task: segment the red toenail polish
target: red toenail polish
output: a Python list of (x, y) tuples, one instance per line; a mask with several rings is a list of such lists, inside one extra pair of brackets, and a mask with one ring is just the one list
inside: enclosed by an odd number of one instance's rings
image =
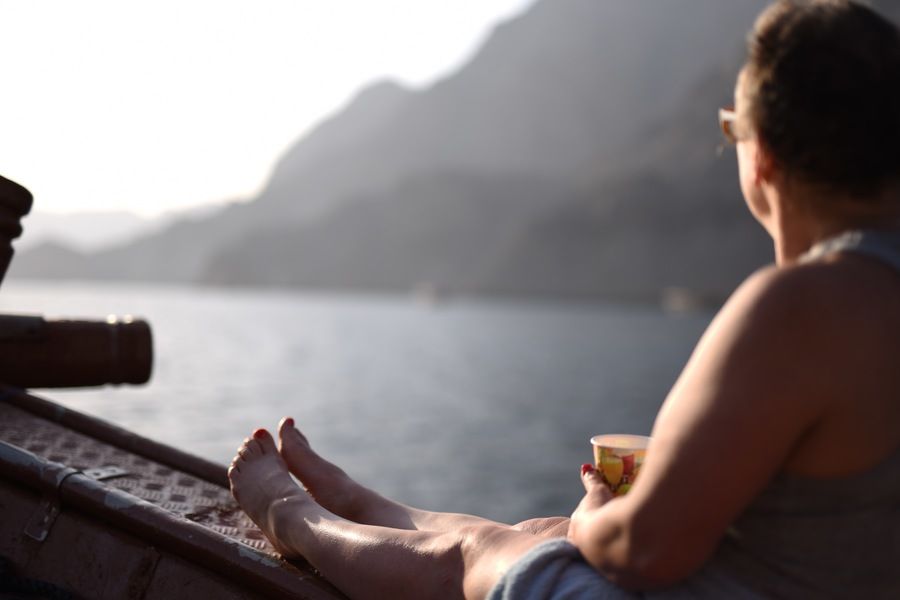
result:
[(265, 429), (258, 429), (254, 431), (253, 436), (255, 438), (259, 439), (265, 436)]
[(592, 464), (588, 463), (584, 463), (581, 467), (581, 474), (584, 475), (595, 470)]
[(285, 425), (289, 427), (294, 427), (294, 422), (293, 418), (289, 417), (285, 420)]

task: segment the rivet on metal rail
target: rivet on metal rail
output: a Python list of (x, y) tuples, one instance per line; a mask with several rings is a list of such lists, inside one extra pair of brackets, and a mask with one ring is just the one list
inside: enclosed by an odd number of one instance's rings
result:
[(83, 471), (84, 474), (98, 481), (104, 481), (129, 475), (130, 472), (115, 466), (105, 466), (107, 467), (102, 467), (87, 469)]

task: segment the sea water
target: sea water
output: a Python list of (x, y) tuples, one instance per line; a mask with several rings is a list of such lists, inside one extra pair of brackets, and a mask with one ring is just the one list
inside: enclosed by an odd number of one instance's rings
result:
[(218, 462), (228, 463), (242, 439), (256, 427), (274, 428), (281, 416), (292, 416), (317, 450), (362, 482), (399, 501), (434, 510), (472, 513), (506, 522), (554, 514), (570, 514), (583, 492), (579, 478), (579, 464), (592, 461), (591, 435), (612, 432), (648, 434), (658, 408), (711, 317), (711, 313), (668, 314), (655, 307), (534, 301), (455, 300), (422, 302), (405, 296), (320, 295), (288, 291), (244, 290), (137, 284), (59, 283), (9, 281), (0, 288), (0, 312), (101, 319), (108, 314), (131, 314), (148, 319), (154, 331), (155, 359), (153, 378), (147, 386), (70, 390), (36, 390), (37, 394)]

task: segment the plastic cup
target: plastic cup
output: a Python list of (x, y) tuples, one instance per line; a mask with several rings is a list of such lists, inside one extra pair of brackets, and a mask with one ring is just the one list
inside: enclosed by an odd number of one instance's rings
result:
[(593, 446), (595, 467), (601, 474), (604, 481), (615, 495), (619, 496), (628, 492), (636, 479), (644, 461), (647, 447), (651, 438), (646, 436), (626, 434), (606, 434), (593, 436), (590, 441)]

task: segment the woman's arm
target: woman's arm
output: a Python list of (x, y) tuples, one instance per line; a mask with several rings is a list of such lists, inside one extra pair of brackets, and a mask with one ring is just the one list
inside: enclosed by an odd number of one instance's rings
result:
[(699, 568), (715, 550), (727, 527), (781, 469), (799, 443), (815, 427), (836, 391), (828, 371), (839, 368), (832, 350), (841, 318), (822, 298), (823, 278), (814, 270), (769, 268), (756, 273), (736, 292), (710, 326), (657, 417), (647, 458), (638, 480), (627, 496), (602, 503), (588, 476), (586, 503), (573, 516), (569, 537), (592, 565), (613, 581), (625, 587), (645, 589), (675, 583)]

